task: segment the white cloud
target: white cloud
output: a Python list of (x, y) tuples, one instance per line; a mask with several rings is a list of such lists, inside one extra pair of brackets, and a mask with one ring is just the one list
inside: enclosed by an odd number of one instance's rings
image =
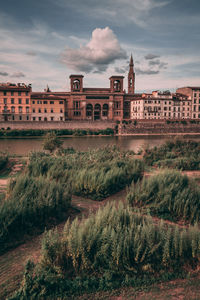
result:
[(117, 38), (113, 32), (109, 27), (108, 27), (101, 29), (102, 28), (97, 28), (92, 32), (92, 36), (90, 41), (84, 46), (81, 45), (79, 49), (67, 48), (61, 55), (61, 61), (65, 64), (70, 68), (78, 71), (87, 72), (91, 72), (100, 73), (106, 71), (108, 65), (119, 59), (123, 59), (127, 58), (126, 52), (121, 47)]

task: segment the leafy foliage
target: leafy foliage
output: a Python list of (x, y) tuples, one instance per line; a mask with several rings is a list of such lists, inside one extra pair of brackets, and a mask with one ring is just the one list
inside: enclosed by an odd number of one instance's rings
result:
[(132, 206), (146, 207), (152, 214), (167, 218), (168, 219), (182, 219), (187, 220), (191, 223), (199, 222), (200, 218), (200, 188), (193, 181), (189, 180), (186, 175), (182, 176), (178, 171), (165, 171), (158, 175), (153, 176), (149, 178), (144, 178), (141, 184), (134, 184), (130, 187), (129, 192), (127, 199)]
[(66, 212), (70, 205), (71, 199), (71, 192), (67, 185), (52, 180), (50, 185), (48, 179), (43, 177), (34, 177), (26, 175), (22, 175), (11, 182), (8, 190), (6, 199), (0, 204), (0, 246), (1, 252), (10, 247), (22, 239), (25, 234), (32, 234), (36, 228), (43, 229), (50, 221), (50, 219), (61, 219)]
[(41, 299), (61, 297), (91, 289), (91, 285), (96, 289), (102, 289), (117, 285), (123, 285), (130, 284), (130, 278), (134, 281), (143, 278), (156, 274), (162, 276), (163, 272), (168, 272), (173, 273), (181, 270), (185, 264), (190, 264), (194, 266), (198, 264), (200, 252), (200, 232), (198, 227), (192, 227), (187, 230), (181, 230), (177, 227), (171, 227), (167, 228), (161, 223), (155, 226), (150, 217), (145, 217), (120, 204), (118, 208), (112, 205), (108, 205), (102, 209), (100, 209), (96, 215), (92, 215), (86, 220), (80, 221), (76, 220), (71, 223), (67, 222), (61, 236), (55, 231), (46, 232), (43, 242), (43, 247), (41, 261), (36, 267), (29, 262), (26, 269), (22, 286), (16, 295), (21, 299)]
[(180, 169), (187, 170), (200, 170), (200, 142), (189, 140), (190, 141), (180, 140), (176, 140), (174, 141), (168, 141), (164, 144), (159, 147), (155, 147), (152, 149), (146, 149), (144, 156), (144, 162), (148, 165), (156, 165), (160, 167), (167, 167)]
[(43, 153), (32, 153), (30, 157), (30, 162), (28, 166), (28, 174), (32, 176), (37, 176), (44, 175), (50, 179), (60, 180), (63, 181), (71, 179), (72, 187), (74, 194), (92, 198), (96, 200), (100, 200), (118, 191), (131, 183), (132, 180), (136, 181), (142, 178), (143, 168), (143, 162), (134, 159), (133, 152), (129, 151), (125, 152), (121, 151), (115, 147), (106, 147), (108, 148), (93, 150), (89, 150), (86, 152), (64, 151), (63, 155), (55, 157), (51, 157)]
[(54, 152), (56, 149), (60, 149), (63, 143), (57, 136), (55, 133), (56, 132), (50, 132), (45, 135), (43, 145), (43, 149), (46, 150), (50, 151), (50, 153)]

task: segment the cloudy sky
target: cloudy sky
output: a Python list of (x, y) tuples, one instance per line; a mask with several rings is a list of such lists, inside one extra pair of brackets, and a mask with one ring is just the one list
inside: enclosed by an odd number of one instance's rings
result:
[[(109, 77), (116, 74), (127, 76), (130, 54), (133, 54), (136, 76), (136, 92), (151, 91), (157, 89), (164, 90), (169, 89), (173, 91), (178, 87), (189, 85), (200, 85), (200, 0), (39, 0), (7, 0), (1, 2), (0, 11), (0, 82), (19, 82), (32, 83), (33, 91), (42, 91), (48, 83), (52, 91), (69, 91), (69, 74), (84, 74), (84, 87), (109, 87)], [(125, 88), (127, 83), (125, 78)]]

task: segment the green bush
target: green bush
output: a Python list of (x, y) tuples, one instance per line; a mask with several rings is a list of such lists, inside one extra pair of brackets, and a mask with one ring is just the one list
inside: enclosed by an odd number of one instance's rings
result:
[(0, 252), (4, 251), (8, 248), (14, 246), (18, 241), (22, 240), (24, 235), (33, 234), (36, 228), (43, 229), (52, 220), (61, 220), (69, 207), (71, 202), (71, 192), (68, 186), (54, 180), (51, 180), (51, 184), (49, 184), (49, 180), (41, 176), (37, 178), (26, 175), (22, 175), (15, 180), (11, 181), (6, 198), (0, 206)]
[(141, 184), (133, 184), (130, 188), (127, 198), (130, 205), (134, 206), (145, 207), (149, 209), (152, 214), (172, 220), (183, 219), (193, 224), (200, 221), (200, 187), (195, 184), (195, 182), (189, 180), (186, 175), (182, 176), (179, 172), (173, 171), (165, 171), (165, 172), (148, 178), (144, 178)]
[[(182, 140), (178, 139), (174, 141), (168, 141), (159, 147), (155, 147), (151, 149), (146, 149), (144, 155), (144, 160), (145, 164), (150, 165), (157, 165), (173, 167), (173, 163), (175, 168), (191, 170), (199, 170), (200, 152), (200, 142), (189, 140)], [(174, 161), (170, 160), (167, 159), (174, 159)]]
[(134, 154), (130, 151), (123, 152), (114, 147), (106, 147), (108, 148), (94, 150), (90, 150), (86, 152), (69, 152), (66, 154), (65, 151), (61, 153), (66, 155), (64, 156), (58, 156), (58, 157), (46, 155), (43, 153), (32, 153), (30, 157), (30, 162), (27, 171), (30, 176), (47, 176), (50, 178), (64, 180), (64, 178), (70, 178), (74, 194), (80, 195), (86, 197), (90, 197), (96, 200), (100, 200), (118, 191), (131, 183), (132, 180), (136, 181), (142, 178), (143, 170), (143, 163), (138, 160), (134, 160)]
[(51, 231), (46, 234), (43, 241), (42, 252), (42, 256), (39, 264), (35, 267), (33, 263), (28, 262), (24, 276), (23, 284), (14, 299), (49, 299), (60, 298), (90, 290), (101, 290), (130, 284), (137, 285), (139, 280), (140, 285), (150, 281), (152, 277), (162, 278), (162, 274), (166, 276), (166, 272), (174, 273), (181, 272), (185, 265), (197, 266), (199, 262), (200, 252), (200, 232), (197, 226), (187, 229), (189, 230), (170, 227), (168, 228), (162, 223), (155, 225), (150, 217), (145, 217), (141, 214), (135, 213), (129, 208), (125, 208), (121, 203), (117, 208), (115, 206), (109, 205), (99, 210), (96, 215), (91, 215), (88, 219), (80, 221), (76, 220), (71, 223), (67, 222), (61, 236), (55, 231)]
[(0, 153), (0, 171), (4, 169), (6, 166), (8, 162), (8, 155), (4, 153)]

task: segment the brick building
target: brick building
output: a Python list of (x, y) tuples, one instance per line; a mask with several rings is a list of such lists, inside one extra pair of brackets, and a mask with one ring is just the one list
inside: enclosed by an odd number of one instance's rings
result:
[(31, 90), (31, 85), (26, 85), (22, 83), (15, 84), (7, 83), (6, 84), (2, 83), (1, 85), (0, 83), (0, 121), (30, 121), (31, 119), (31, 106), (30, 102)]
[(70, 92), (51, 92), (48, 87), (44, 92), (32, 92), (31, 85), (5, 83), (7, 84), (0, 84), (0, 121), (29, 121), (42, 122), (40, 121), (61, 122), (71, 120), (106, 121), (114, 121), (126, 119), (195, 119), (200, 118), (200, 87), (186, 87), (177, 89), (176, 93), (154, 91), (150, 94), (145, 93), (139, 94), (135, 94), (135, 76), (133, 59), (131, 54), (129, 66), (128, 78), (128, 94), (124, 89), (124, 76), (111, 76), (109, 79), (109, 88), (84, 88), (84, 75), (70, 75)]

